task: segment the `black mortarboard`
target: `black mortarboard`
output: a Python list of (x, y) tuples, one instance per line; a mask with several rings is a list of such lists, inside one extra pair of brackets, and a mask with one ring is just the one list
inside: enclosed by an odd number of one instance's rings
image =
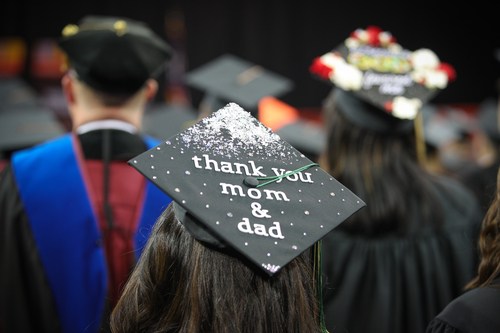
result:
[(365, 205), (363, 201), (326, 172), (261, 123), (253, 116), (235, 103), (231, 103), (164, 142), (130, 160), (130, 164), (173, 198), (177, 207), (177, 215), (188, 231), (196, 238), (213, 246), (227, 248), (230, 253), (236, 252), (271, 276), (293, 259), (318, 241), (334, 228)]
[[(289, 79), (283, 76), (268, 70), (259, 65), (254, 64), (230, 54), (225, 54), (189, 72), (186, 76), (186, 82), (191, 86), (204, 92), (209, 96), (213, 96), (220, 100), (220, 107), (224, 106), (230, 101), (234, 101), (253, 114), (257, 112), (258, 103), (263, 97), (270, 96), (279, 96), (288, 92), (293, 89), (293, 82)], [(212, 111), (219, 110), (218, 104)]]
[(5, 110), (6, 111), (12, 108), (23, 107), (29, 107), (27, 108), (35, 107), (39, 105), (39, 97), (34, 89), (24, 80), (19, 77), (8, 77), (6, 78), (0, 78), (0, 112)]
[(21, 108), (14, 108), (0, 112), (0, 153), (7, 155), (18, 149), (29, 147), (63, 134), (65, 130), (63, 126), (57, 119), (51, 110), (46, 109), (42, 107), (25, 107)]
[(143, 124), (143, 129), (145, 133), (161, 140), (164, 140), (174, 135), (190, 126), (197, 121), (198, 115), (196, 111), (190, 107), (181, 105), (160, 103), (162, 104), (156, 104), (149, 106), (145, 114)]
[(281, 138), (289, 143), (297, 149), (311, 158), (317, 159), (320, 154), (324, 151), (326, 144), (326, 134), (322, 126), (314, 122), (303, 119), (299, 119), (291, 123), (286, 124), (276, 131), (276, 132)]
[(81, 20), (79, 25), (67, 25), (63, 30), (59, 45), (68, 58), (69, 66), (75, 70), (81, 80), (97, 90), (109, 93), (132, 93), (138, 90), (148, 78), (153, 78), (160, 74), (172, 54), (170, 46), (149, 28), (145, 23), (121, 17), (87, 16)]
[(490, 139), (497, 143), (500, 143), (500, 116), (499, 118), (500, 107), (497, 98), (488, 98), (479, 104), (477, 111), (477, 117), (479, 126)]
[[(314, 59), (309, 69), (312, 74), (334, 85), (341, 90), (338, 94), (338, 104), (348, 118), (359, 125), (382, 131), (395, 126), (395, 120), (402, 122), (414, 119), (421, 107), (437, 93), (446, 87), (450, 81), (455, 79), (455, 71), (449, 64), (441, 62), (432, 50), (426, 49), (411, 51), (402, 48), (391, 33), (382, 30), (375, 26), (370, 26), (365, 29), (357, 29), (340, 45), (331, 51)], [(391, 127), (385, 126), (379, 127), (385, 122), (390, 122)], [(375, 115), (384, 111), (385, 115), (381, 117)], [(349, 114), (354, 109), (358, 110), (357, 114)], [(357, 103), (351, 96), (362, 101)]]
[(307, 119), (301, 116), (300, 111), (296, 108), (274, 97), (266, 97), (259, 102), (258, 117), (259, 121), (265, 126), (270, 128), (284, 140), (291, 144), (295, 148), (309, 157), (309, 158), (317, 160), (318, 156), (323, 152), (326, 142), (326, 134), (321, 123), (316, 121)]
[(421, 110), (424, 128), (424, 134), (425, 142), (432, 147), (439, 148), (449, 143), (460, 141), (477, 130), (476, 125), (472, 117), (467, 115), (466, 111), (449, 107), (439, 107), (430, 103), (423, 106)]

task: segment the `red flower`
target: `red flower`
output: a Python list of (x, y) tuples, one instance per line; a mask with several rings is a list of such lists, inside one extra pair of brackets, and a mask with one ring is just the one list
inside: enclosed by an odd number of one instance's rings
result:
[(389, 112), (390, 113), (392, 112), (393, 106), (393, 102), (391, 101), (386, 101), (385, 103), (384, 101), (384, 106), (385, 110)]
[(449, 81), (452, 81), (456, 79), (456, 72), (454, 68), (450, 64), (441, 62), (443, 63), (440, 63), (437, 68), (438, 71), (444, 71), (447, 76)]
[(366, 30), (365, 30), (368, 36), (368, 44), (372, 45), (373, 46), (378, 46), (380, 45), (380, 41), (379, 36), (382, 31), (379, 27), (375, 26), (368, 26)]
[(329, 67), (322, 62), (320, 57), (316, 57), (313, 61), (310, 67), (309, 66), (309, 71), (314, 74), (315, 74), (324, 79), (329, 79), (332, 72), (333, 72), (333, 68)]

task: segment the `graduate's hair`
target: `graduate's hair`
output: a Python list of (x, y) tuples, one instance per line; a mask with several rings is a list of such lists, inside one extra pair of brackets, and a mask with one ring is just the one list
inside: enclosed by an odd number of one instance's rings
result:
[(497, 174), (496, 193), (488, 209), (482, 222), (478, 243), (478, 246), (480, 254), (480, 261), (478, 267), (476, 276), (465, 286), (465, 290), (492, 285), (493, 280), (498, 277), (500, 277), (500, 167)]
[(307, 250), (284, 267), (276, 276), (270, 277), (230, 255), (209, 248), (193, 238), (175, 216), (171, 203), (158, 220), (139, 261), (124, 289), (123, 293), (111, 316), (111, 328), (114, 333), (136, 332), (201, 333), (214, 332), (223, 333), (320, 333), (317, 299), (313, 274), (311, 250)]
[[(323, 102), (323, 116), (327, 138), (325, 151), (321, 157), (326, 169), (337, 179), (355, 193), (368, 204), (365, 208), (350, 218), (347, 223), (341, 224), (338, 229), (370, 235), (383, 234), (389, 232), (404, 234), (411, 228), (424, 223), (431, 226), (437, 226), (441, 224), (443, 214), (432, 185), (433, 176), (423, 168), (418, 159), (414, 126), (408, 127), (403, 131), (390, 130), (378, 131), (353, 123), (345, 114), (352, 111), (338, 103), (333, 90)], [(420, 203), (415, 208), (415, 202)], [(412, 216), (410, 212), (418, 214)]]

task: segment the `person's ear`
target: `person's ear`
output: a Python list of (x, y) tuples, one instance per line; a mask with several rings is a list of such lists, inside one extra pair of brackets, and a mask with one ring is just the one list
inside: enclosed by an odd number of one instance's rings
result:
[(68, 103), (69, 104), (73, 104), (75, 103), (74, 82), (73, 83), (74, 78), (72, 77), (70, 73), (66, 73), (62, 78), (61, 80), (61, 84), (64, 95)]
[(152, 79), (148, 79), (146, 82), (145, 86), (146, 90), (146, 97), (148, 101), (149, 101), (153, 100), (156, 95), (158, 91), (158, 83), (156, 80)]

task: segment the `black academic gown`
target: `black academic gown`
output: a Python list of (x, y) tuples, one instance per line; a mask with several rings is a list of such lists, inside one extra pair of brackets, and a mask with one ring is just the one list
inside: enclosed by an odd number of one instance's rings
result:
[(445, 307), (441, 313), (432, 320), (427, 328), (426, 333), (500, 333), (500, 278), (498, 278), (491, 284), (496, 286), (483, 287), (470, 290), (458, 297)]
[[(44, 332), (57, 333), (63, 331), (60, 319), (55, 304), (55, 300), (48, 282), (47, 278), (26, 212), (19, 196), (19, 192), (11, 166), (7, 165), (0, 176), (0, 332), (5, 333), (24, 332)], [(147, 149), (144, 137), (117, 130), (111, 130), (111, 160), (117, 160), (126, 161)], [(85, 158), (102, 159), (102, 131), (94, 131), (79, 136)], [(102, 329), (107, 329), (107, 315), (103, 315)], [(50, 163), (49, 157), (46, 163)], [(74, 288), (82, 288), (81, 285)]]
[(323, 239), (324, 305), (326, 326), (330, 333), (423, 333), (429, 321), (450, 301), (459, 294), (464, 286), (473, 276), (477, 262), (476, 243), (481, 217), (479, 207), (471, 193), (464, 190), (463, 186), (451, 180), (442, 182), (436, 189), (444, 211), (444, 225), (442, 231), (436, 231), (429, 227), (418, 227), (419, 210), (416, 203), (414, 211), (408, 211), (409, 220), (413, 217), (416, 226), (406, 237), (390, 234), (374, 237), (348, 233), (336, 228)]

